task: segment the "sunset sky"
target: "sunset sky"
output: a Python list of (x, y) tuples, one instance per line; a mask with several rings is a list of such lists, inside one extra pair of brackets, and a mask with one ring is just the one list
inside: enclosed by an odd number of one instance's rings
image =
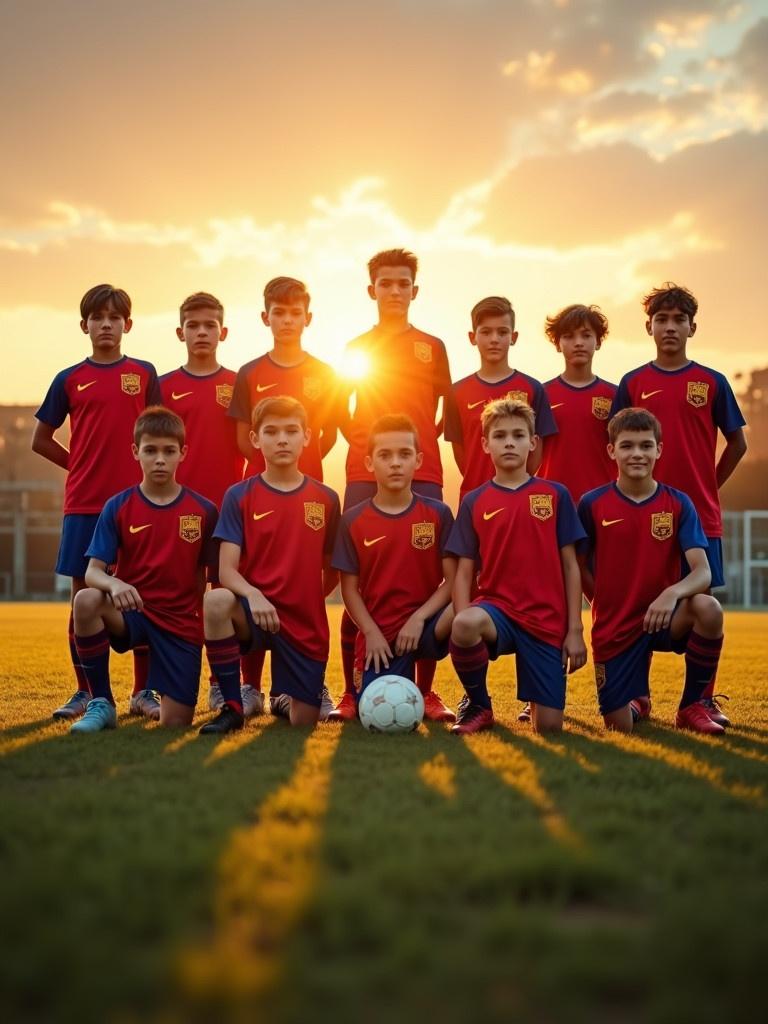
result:
[(699, 330), (691, 354), (731, 374), (766, 364), (765, 325), (768, 147), (768, 2), (719, 0), (414, 0), (384, 4), (242, 0), (154, 2), (3, 0), (0, 4), (4, 146), (0, 210), (0, 327), (7, 358), (0, 382), (0, 401), (37, 403), (56, 371), (87, 355), (87, 339), (78, 331), (78, 302), (87, 287), (104, 279), (126, 288), (133, 298), (135, 327), (124, 348), (167, 371), (183, 360), (174, 332), (179, 301), (192, 290), (209, 289), (223, 298), (230, 326), (221, 361), (235, 368), (267, 347), (269, 338), (258, 317), (263, 284), (276, 273), (302, 277), (313, 295), (314, 322), (304, 335), (307, 349), (337, 365), (346, 340), (372, 325), (376, 309), (366, 295), (365, 261), (378, 249), (403, 244), (421, 257), (420, 294), (412, 308), (412, 323), (446, 340), (455, 379), (476, 368), (466, 336), (469, 308), (485, 294), (506, 294), (516, 306), (520, 336), (513, 363), (545, 380), (559, 371), (559, 359), (543, 339), (543, 318), (569, 301), (598, 302), (612, 329), (595, 369), (610, 380), (652, 355), (638, 301), (650, 286), (669, 278), (688, 285), (700, 298)]

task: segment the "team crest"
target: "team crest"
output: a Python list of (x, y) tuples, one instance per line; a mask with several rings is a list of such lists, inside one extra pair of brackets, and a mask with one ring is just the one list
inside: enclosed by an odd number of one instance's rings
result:
[(322, 379), (315, 377), (306, 377), (303, 381), (303, 395), (308, 399), (312, 401), (316, 401), (322, 396)]
[(653, 537), (661, 541), (669, 539), (672, 535), (673, 531), (673, 512), (661, 512), (652, 514), (651, 519), (651, 532)]
[(534, 494), (529, 496), (530, 512), (533, 517), (543, 521), (550, 519), (554, 515), (552, 495), (544, 494)]
[(141, 391), (141, 379), (138, 373), (126, 373), (121, 375), (121, 388), (123, 392), (129, 395), (138, 395)]
[(216, 385), (216, 402), (223, 407), (228, 408), (231, 402), (233, 394), (233, 389), (232, 385), (226, 384), (221, 385)]
[(689, 381), (687, 384), (687, 391), (686, 396), (687, 402), (695, 407), (700, 408), (706, 405), (708, 400), (709, 383), (697, 381)]
[(432, 350), (431, 346), (426, 342), (418, 341), (414, 343), (414, 356), (420, 361), (424, 363), (431, 363), (433, 359)]
[(611, 400), (606, 397), (594, 397), (592, 400), (592, 414), (597, 418), (601, 420), (607, 420), (609, 416), (611, 405)]
[(317, 531), (324, 527), (325, 523), (325, 506), (319, 502), (304, 502), (304, 523), (314, 530)]
[(520, 390), (512, 390), (507, 393), (506, 398), (511, 401), (525, 404), (529, 404), (528, 394), (524, 391)]
[(202, 530), (201, 528), (202, 518), (200, 515), (184, 515), (179, 517), (179, 533), (181, 538), (189, 543), (194, 543), (200, 539)]
[(595, 663), (594, 667), (596, 687), (599, 692), (604, 687), (606, 679), (606, 674), (605, 665), (601, 663)]
[(420, 550), (426, 550), (434, 546), (435, 542), (435, 524), (431, 522), (412, 523), (412, 546)]

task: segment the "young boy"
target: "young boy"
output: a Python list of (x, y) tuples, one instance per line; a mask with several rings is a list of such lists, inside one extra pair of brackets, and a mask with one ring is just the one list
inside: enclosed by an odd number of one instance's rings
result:
[[(375, 495), (377, 484), (367, 463), (368, 441), (373, 422), (393, 411), (401, 412), (413, 421), (422, 447), (422, 460), (412, 483), (413, 492), (438, 500), (442, 499), (442, 473), (436, 419), (439, 401), (449, 399), (451, 384), (447, 353), (442, 341), (413, 327), (409, 321), (409, 307), (419, 290), (415, 282), (418, 265), (417, 257), (406, 249), (393, 249), (376, 253), (368, 263), (369, 278), (368, 295), (377, 304), (378, 322), (373, 328), (350, 342), (346, 349), (345, 364), (365, 369), (355, 382), (353, 412), (343, 429), (349, 444), (346, 465), (344, 511)], [(345, 611), (341, 628), (341, 647), (345, 692), (334, 713), (335, 718), (350, 719), (357, 715), (357, 702), (353, 676), (357, 628)], [(417, 674), (421, 692), (429, 692), (436, 668), (433, 660), (420, 662)]]
[(251, 439), (265, 460), (265, 471), (228, 489), (215, 535), (221, 541), (219, 573), (221, 588), (207, 592), (204, 607), (207, 655), (225, 702), (217, 718), (204, 726), (201, 733), (225, 733), (243, 728), (243, 712), (240, 687), (240, 654), (255, 648), (272, 651), (272, 711), (298, 725), (315, 725), (320, 714), (330, 638), (324, 599), (337, 584), (337, 574), (329, 567), (339, 516), (339, 503), (335, 492), (299, 470), (300, 456), (310, 441), (306, 412), (298, 400), (285, 396), (264, 399), (254, 408)]
[(477, 303), (471, 311), (472, 329), (469, 333), (469, 341), (479, 350), (480, 370), (452, 385), (453, 397), (445, 423), (445, 436), (452, 444), (455, 458), (463, 478), (460, 493), (460, 499), (493, 477), (495, 468), (481, 441), (481, 417), (485, 405), (494, 400), (504, 398), (530, 405), (534, 412), (539, 441), (528, 460), (528, 471), (535, 474), (541, 461), (544, 438), (556, 435), (557, 431), (547, 396), (540, 382), (525, 374), (510, 367), (509, 351), (518, 338), (513, 307), (507, 297), (489, 296)]
[(600, 349), (608, 330), (608, 322), (598, 306), (568, 305), (546, 321), (546, 333), (558, 352), (562, 354), (565, 366), (562, 374), (545, 383), (544, 387), (557, 425), (557, 431), (547, 443), (539, 471), (542, 477), (565, 483), (575, 503), (586, 492), (612, 480), (616, 470), (607, 452), (607, 423), (610, 409), (617, 390), (615, 385), (601, 379), (594, 374), (592, 366), (595, 352)]
[[(453, 597), (455, 613), (449, 651), (466, 695), (461, 701), (453, 733), (468, 734), (492, 728), (495, 720), (486, 684), (488, 662), (503, 654), (516, 653), (518, 699), (531, 703), (531, 721), (535, 731), (561, 731), (565, 704), (566, 668), (572, 673), (587, 661), (581, 618), (581, 582), (574, 544), (585, 536), (567, 489), (559, 483), (530, 476), (526, 464), (537, 443), (533, 412), (527, 404), (501, 398), (486, 405), (482, 415), (482, 448), (493, 460), (495, 476), (463, 499), (446, 551), (459, 558)], [(477, 571), (477, 598), (470, 600)]]
[[(86, 588), (79, 591), (74, 602), (75, 645), (92, 696), (82, 719), (71, 725), (71, 733), (90, 733), (116, 727), (117, 719), (109, 676), (109, 647), (121, 653), (141, 645), (149, 648), (149, 688), (160, 693), (160, 725), (185, 726), (192, 722), (199, 684), (202, 642), (201, 609), (206, 567), (216, 564), (216, 547), (212, 537), (217, 517), (215, 505), (178, 484), (175, 471), (186, 454), (184, 425), (178, 415), (157, 405), (144, 411), (136, 420), (132, 452), (142, 471), (142, 482), (110, 498), (101, 512), (87, 554), (89, 561), (85, 576)], [(115, 565), (114, 576), (106, 572), (109, 565)]]
[[(411, 484), (423, 458), (414, 422), (403, 414), (390, 414), (377, 420), (372, 426), (366, 463), (376, 480), (376, 495), (344, 513), (334, 551), (333, 567), (341, 571), (341, 591), (347, 611), (359, 629), (356, 652), (355, 676), (358, 693), (380, 674), (394, 673), (414, 680), (416, 659), (438, 660), (446, 656), (452, 618), (451, 593), (456, 561), (443, 554), (453, 520), (449, 507), (439, 501), (413, 493)], [(455, 721), (455, 715), (444, 705), (438, 694), (431, 690), (424, 694), (426, 715), (432, 720)]]
[[(618, 468), (618, 480), (583, 495), (578, 514), (589, 538), (579, 551), (585, 593), (592, 604), (592, 644), (600, 710), (608, 728), (631, 733), (634, 721), (650, 716), (649, 671), (652, 651), (670, 651), (685, 654), (685, 681), (675, 726), (711, 735), (724, 733), (723, 725), (709, 714), (703, 696), (715, 678), (723, 639), (723, 616), (719, 603), (706, 592), (711, 578), (706, 552), (707, 542), (698, 517), (688, 495), (654, 480), (654, 470), (662, 453), (660, 423), (648, 410), (630, 407), (616, 414), (609, 423), (609, 451)], [(691, 571), (681, 579), (681, 554)]]
[[(132, 327), (130, 298), (126, 292), (107, 283), (91, 287), (80, 302), (80, 328), (90, 339), (92, 353), (81, 362), (60, 372), (54, 379), (36, 415), (37, 421), (32, 443), (33, 450), (67, 471), (61, 540), (55, 572), (72, 578), (71, 599), (86, 586), (84, 578), (88, 560), (86, 554), (96, 523), (107, 499), (118, 490), (139, 481), (140, 474), (131, 452), (132, 426), (143, 409), (162, 400), (156, 373), (152, 364), (122, 355), (122, 338)], [(78, 686), (73, 696), (53, 712), (53, 718), (71, 720), (83, 714), (91, 695), (75, 649), (72, 614), (68, 628), (70, 654)], [(138, 650), (134, 666), (134, 688), (129, 711), (156, 719), (160, 714), (159, 702), (146, 683), (146, 652)], [(54, 436), (69, 415), (70, 421), (70, 447), (69, 451)]]

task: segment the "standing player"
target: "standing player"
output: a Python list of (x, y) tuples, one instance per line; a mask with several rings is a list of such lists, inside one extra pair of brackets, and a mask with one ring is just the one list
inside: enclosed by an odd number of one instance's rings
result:
[[(355, 675), (358, 693), (377, 676), (388, 672), (414, 679), (417, 659), (438, 660), (446, 656), (453, 612), (450, 602), (456, 560), (443, 555), (454, 516), (443, 502), (412, 493), (411, 482), (423, 459), (414, 423), (402, 414), (390, 414), (373, 423), (366, 462), (374, 474), (377, 486), (376, 495), (344, 512), (334, 552), (333, 567), (341, 571), (341, 589), (346, 608), (358, 628)], [(432, 720), (455, 721), (455, 716), (432, 690), (425, 697), (430, 699)]]
[[(80, 329), (90, 338), (91, 354), (85, 359), (56, 375), (39, 410), (32, 443), (33, 450), (67, 471), (61, 540), (55, 572), (71, 578), (71, 600), (85, 587), (86, 553), (99, 515), (107, 499), (118, 490), (138, 481), (140, 474), (131, 450), (133, 423), (144, 408), (161, 400), (156, 371), (150, 363), (122, 355), (122, 338), (132, 327), (130, 298), (125, 291), (103, 283), (88, 290), (80, 302)], [(70, 654), (78, 686), (73, 696), (53, 712), (53, 718), (71, 720), (83, 714), (90, 698), (87, 679), (81, 667), (74, 643), (73, 619), (70, 614), (68, 630)], [(146, 650), (137, 650), (134, 665), (134, 689), (130, 704), (130, 712), (157, 719), (160, 713), (159, 701), (146, 684)], [(65, 448), (54, 436), (69, 415), (70, 421), (70, 449)]]
[[(366, 462), (371, 427), (377, 419), (394, 411), (407, 415), (413, 422), (422, 447), (423, 458), (411, 486), (417, 494), (441, 500), (443, 480), (436, 423), (438, 404), (449, 397), (451, 384), (447, 354), (442, 341), (413, 327), (409, 321), (409, 307), (419, 290), (415, 282), (418, 265), (416, 256), (403, 248), (378, 252), (368, 263), (369, 277), (368, 296), (377, 303), (378, 322), (371, 330), (353, 340), (347, 347), (345, 363), (363, 370), (355, 384), (353, 412), (343, 430), (350, 444), (346, 462), (345, 511), (374, 495), (378, 486)], [(345, 690), (334, 714), (337, 719), (352, 719), (358, 712), (353, 679), (357, 629), (346, 611), (342, 617), (341, 650)], [(426, 698), (431, 689), (436, 667), (434, 660), (421, 660), (417, 669), (418, 684), (425, 697), (426, 718), (433, 714), (432, 702)], [(434, 713), (441, 719), (444, 705), (434, 706)]]
[[(656, 481), (653, 474), (662, 452), (661, 429), (658, 420), (646, 410), (630, 407), (616, 414), (609, 423), (610, 453), (618, 468), (618, 480), (583, 495), (578, 513), (589, 538), (579, 551), (585, 593), (592, 603), (592, 644), (600, 711), (608, 728), (630, 733), (636, 720), (650, 716), (649, 673), (652, 651), (671, 651), (685, 655), (685, 684), (676, 718), (676, 727), (706, 734), (723, 734), (723, 725), (710, 716), (701, 696), (714, 681), (723, 641), (723, 616), (719, 603), (706, 592), (711, 578), (706, 552), (707, 542), (693, 504), (684, 493)], [(682, 555), (691, 571), (681, 579)]]

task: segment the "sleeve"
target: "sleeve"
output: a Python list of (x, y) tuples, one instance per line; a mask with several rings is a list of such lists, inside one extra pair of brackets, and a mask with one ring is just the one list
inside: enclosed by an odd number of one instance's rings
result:
[(213, 536), (220, 541), (228, 541), (243, 548), (243, 530), (242, 511), (238, 497), (238, 484), (228, 490), (224, 497), (221, 511)]
[(323, 550), (325, 555), (334, 555), (336, 540), (339, 532), (340, 516), (340, 505), (338, 496), (334, 493), (331, 502), (328, 515), (328, 521), (325, 533), (324, 546)]
[(35, 415), (38, 420), (52, 427), (57, 428), (62, 425), (70, 411), (68, 394), (66, 388), (66, 371), (62, 371), (54, 378), (42, 403)]
[(250, 424), (251, 412), (251, 408), (250, 395), (248, 381), (248, 375), (246, 367), (241, 367), (237, 372), (232, 396), (228, 410), (226, 415)]
[(117, 561), (120, 544), (120, 534), (117, 522), (118, 505), (114, 498), (110, 498), (98, 518), (91, 541), (85, 553), (85, 558), (95, 558), (101, 560), (107, 565), (114, 565)]
[(171, 372), (160, 377), (159, 382), (162, 400), (162, 404), (168, 406), (173, 389), (172, 379), (173, 377), (174, 371)]
[(335, 543), (332, 560), (332, 567), (342, 572), (359, 575), (359, 558), (352, 539), (348, 519), (341, 517)]
[(534, 382), (534, 395), (532, 408), (534, 412), (536, 433), (541, 437), (545, 438), (558, 433), (558, 429), (551, 408), (548, 396), (543, 386), (538, 382)]
[(722, 433), (726, 435), (746, 425), (745, 421), (728, 380), (721, 374), (717, 374), (717, 389), (713, 406), (713, 416), (715, 424)]
[(213, 536), (215, 531), (218, 519), (218, 511), (213, 503), (206, 503), (205, 508), (205, 529), (203, 539), (203, 544), (201, 554), (201, 564), (210, 569), (218, 570), (219, 541)]
[(571, 496), (565, 487), (557, 486), (557, 540), (560, 548), (570, 544), (575, 544), (581, 541), (586, 537), (586, 533), (579, 518)]
[(677, 492), (681, 503), (680, 520), (678, 530), (678, 540), (680, 547), (683, 552), (693, 548), (701, 548), (705, 550), (708, 548), (708, 543), (698, 515), (689, 497), (681, 492)]
[(592, 513), (592, 502), (582, 496), (577, 509), (577, 514), (585, 535), (581, 540), (577, 542), (577, 549), (579, 553), (591, 555), (594, 549), (595, 537), (594, 519)]
[(479, 560), (479, 540), (472, 522), (472, 505), (468, 496), (461, 503), (457, 517), (452, 527), (443, 554), (459, 557), (471, 558), (475, 560)]
[(449, 393), (446, 397), (444, 405), (444, 437), (446, 441), (452, 442), (463, 443), (463, 427), (462, 425), (455, 385), (452, 385)]
[(618, 412), (622, 409), (629, 407), (631, 404), (626, 374), (620, 381), (613, 399), (609, 415), (609, 420)]
[(154, 366), (149, 365), (149, 374), (147, 384), (147, 399), (146, 404), (147, 406), (163, 404), (163, 399), (157, 373)]
[(449, 537), (454, 524), (454, 518), (450, 509), (447, 505), (443, 504), (440, 510), (440, 542), (441, 556), (445, 557), (448, 553), (446, 549)]
[(447, 351), (443, 342), (440, 340), (436, 346), (436, 357), (433, 381), (434, 387), (435, 399), (441, 396), (447, 400), (451, 393), (452, 387)]

